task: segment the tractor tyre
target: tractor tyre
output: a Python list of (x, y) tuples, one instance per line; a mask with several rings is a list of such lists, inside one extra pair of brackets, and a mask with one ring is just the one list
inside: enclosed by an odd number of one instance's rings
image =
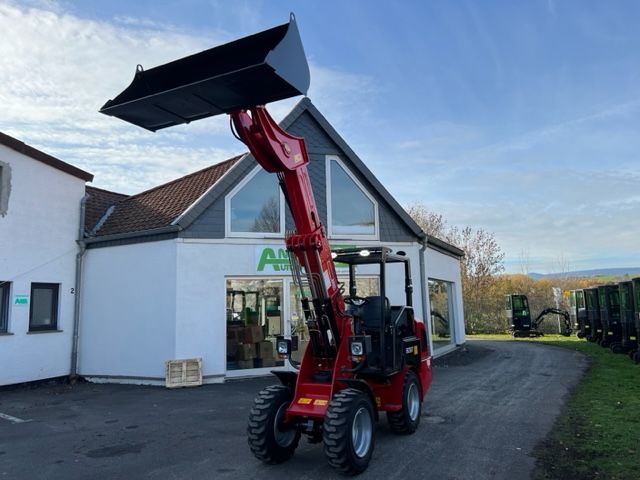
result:
[(637, 354), (638, 350), (630, 350), (628, 353), (629, 358), (633, 361), (634, 360), (634, 356)]
[(637, 351), (634, 355), (633, 360), (635, 364), (640, 364), (640, 351)]
[(356, 389), (348, 388), (337, 393), (330, 402), (326, 413), (323, 429), (324, 452), (328, 462), (333, 468), (346, 475), (355, 475), (363, 472), (368, 467), (374, 448), (375, 441), (374, 408), (369, 397), (366, 393)]
[(578, 332), (577, 335), (578, 338), (581, 339), (585, 338), (585, 334), (582, 332)]
[(268, 464), (276, 464), (285, 462), (293, 456), (299, 442), (301, 434), (297, 428), (286, 428), (283, 424), (286, 410), (292, 399), (292, 391), (289, 387), (282, 385), (272, 385), (259, 392), (254, 401), (254, 405), (250, 412), (248, 426), (248, 443), (253, 454), (260, 460)]
[(392, 431), (396, 433), (411, 434), (415, 432), (420, 424), (421, 410), (422, 403), (418, 378), (414, 371), (408, 369), (404, 381), (402, 396), (402, 407), (399, 411), (393, 412), (387, 412), (387, 418)]
[(619, 343), (615, 342), (617, 343), (612, 343), (610, 346), (612, 353), (618, 354), (625, 353), (625, 349), (621, 343)]

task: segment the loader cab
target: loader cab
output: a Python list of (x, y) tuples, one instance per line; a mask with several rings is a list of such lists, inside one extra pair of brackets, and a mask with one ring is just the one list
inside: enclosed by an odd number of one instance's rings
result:
[(603, 337), (602, 333), (603, 331), (601, 319), (599, 296), (597, 288), (589, 288), (584, 290), (587, 315), (587, 320), (589, 327), (589, 332), (586, 338), (588, 341), (595, 342), (599, 342)]
[(527, 297), (524, 295), (516, 294), (505, 295), (505, 311), (510, 328), (514, 332), (527, 332), (532, 329), (531, 318)]
[(619, 282), (620, 310), (621, 332), (622, 332), (621, 345), (621, 349), (626, 352), (637, 350), (638, 346), (635, 319), (635, 301), (632, 281)]
[[(366, 356), (368, 373), (376, 375), (389, 375), (397, 372), (408, 362), (419, 359), (407, 358), (406, 353), (420, 342), (427, 345), (427, 338), (417, 339), (412, 300), (413, 290), (409, 258), (402, 252), (393, 253), (388, 247), (373, 247), (364, 249), (356, 248), (334, 250), (332, 254), (335, 263), (348, 265), (349, 272), (349, 292), (343, 292), (347, 311), (353, 318), (355, 335), (369, 337), (371, 344), (370, 352)], [(359, 296), (358, 291), (358, 266), (373, 265), (377, 266), (380, 284), (379, 296)], [(388, 274), (393, 270), (401, 269), (404, 277), (404, 290), (405, 296), (403, 305), (394, 305), (390, 303), (387, 291)]]
[(588, 321), (586, 304), (585, 299), (585, 291), (582, 289), (571, 290), (569, 299), (570, 303), (570, 315), (575, 329), (579, 338), (585, 338), (589, 336), (590, 332), (590, 325)]
[(621, 339), (620, 314), (620, 305), (619, 290), (617, 285), (604, 285), (598, 287), (598, 292), (600, 307), (600, 313), (603, 332), (603, 337), (599, 344), (604, 347), (609, 347), (613, 344), (619, 343)]

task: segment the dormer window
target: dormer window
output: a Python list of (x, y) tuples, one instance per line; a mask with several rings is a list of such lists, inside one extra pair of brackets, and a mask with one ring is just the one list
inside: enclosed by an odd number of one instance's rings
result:
[(328, 226), (330, 238), (340, 238), (378, 239), (378, 206), (374, 199), (338, 157), (329, 156), (327, 162), (327, 187), (328, 211)]
[(226, 224), (227, 236), (254, 237), (281, 237), (284, 233), (284, 203), (276, 175), (269, 174), (258, 166), (235, 188), (226, 196)]

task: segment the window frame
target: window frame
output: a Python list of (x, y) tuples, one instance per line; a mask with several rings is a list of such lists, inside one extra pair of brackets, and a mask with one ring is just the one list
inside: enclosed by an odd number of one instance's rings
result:
[[(239, 184), (234, 187), (225, 197), (225, 237), (236, 238), (284, 238), (285, 226), (285, 201), (282, 189), (278, 186), (280, 218), (280, 232), (238, 232), (232, 231), (231, 224), (231, 202), (234, 196), (242, 190), (263, 168), (258, 165), (246, 175)], [(274, 179), (277, 177), (274, 174)]]
[[(350, 170), (338, 155), (326, 155), (325, 159), (326, 191), (327, 223), (327, 227), (328, 237), (332, 239), (346, 239), (369, 240), (379, 240), (379, 210), (378, 203), (375, 199)], [(331, 170), (331, 165), (332, 161), (336, 161), (355, 185), (373, 205), (374, 209), (373, 213), (374, 217), (374, 234), (357, 234), (353, 233), (349, 234), (337, 233), (333, 233), (332, 217)]]
[(10, 301), (11, 282), (7, 281), (0, 281), (0, 334), (8, 333)]
[[(60, 284), (54, 283), (31, 283), (29, 315), (29, 332), (48, 331), (58, 331), (58, 312), (59, 302)], [(34, 289), (50, 289), (53, 293), (52, 297), (51, 314), (52, 321), (50, 325), (32, 325), (33, 318), (34, 300)]]

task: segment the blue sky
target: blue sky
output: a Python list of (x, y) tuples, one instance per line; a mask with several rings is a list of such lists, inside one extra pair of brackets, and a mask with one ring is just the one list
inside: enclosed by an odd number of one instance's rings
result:
[[(136, 63), (150, 67), (287, 21), (290, 10), (295, 12), (312, 72), (310, 98), (403, 206), (420, 201), (455, 225), (469, 225), (494, 232), (506, 255), (505, 267), (511, 272), (639, 266), (640, 211), (640, 1), (560, 1), (244, 1), (0, 1), (0, 78), (1, 130), (94, 173), (96, 186), (132, 194), (244, 151), (229, 132), (226, 118), (214, 118), (153, 134), (96, 113), (100, 106), (130, 83)], [(271, 105), (275, 118), (284, 116), (297, 99)]]

